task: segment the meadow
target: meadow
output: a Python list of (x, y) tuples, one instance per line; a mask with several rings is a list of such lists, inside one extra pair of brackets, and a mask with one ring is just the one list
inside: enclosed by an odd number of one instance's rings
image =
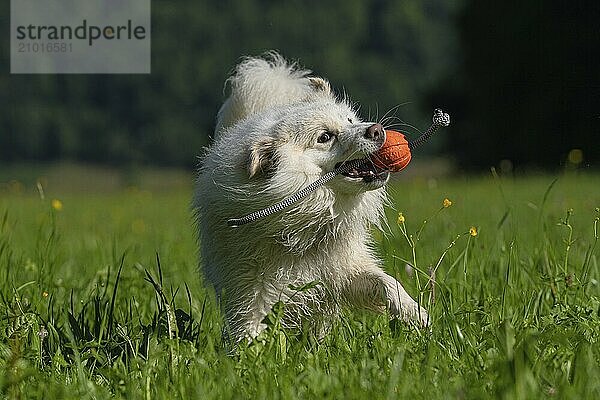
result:
[[(293, 398), (346, 399), (383, 398), (472, 399), (600, 398), (600, 277), (598, 241), (600, 194), (600, 174), (568, 171), (554, 175), (536, 174), (521, 176), (491, 174), (432, 178), (414, 177), (392, 182), (385, 232), (374, 230), (377, 249), (386, 269), (431, 311), (432, 330), (420, 330), (382, 315), (347, 310), (322, 342), (301, 332), (287, 331), (278, 326), (278, 309), (267, 318), (268, 330), (253, 342), (228, 355), (221, 341), (222, 320), (212, 294), (204, 287), (197, 271), (197, 249), (190, 209), (192, 175), (125, 176), (119, 185), (99, 189), (102, 178), (92, 175), (73, 184), (75, 178), (61, 174), (37, 181), (36, 173), (0, 177), (0, 397), (14, 399), (160, 399)], [(172, 183), (168, 187), (155, 184), (159, 179)]]

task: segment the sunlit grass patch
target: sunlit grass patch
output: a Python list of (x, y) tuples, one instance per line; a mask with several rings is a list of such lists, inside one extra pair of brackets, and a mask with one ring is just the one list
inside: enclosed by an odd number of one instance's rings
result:
[(376, 233), (378, 252), (387, 271), (397, 277), (431, 314), (431, 330), (419, 330), (381, 315), (347, 311), (322, 341), (303, 332), (285, 330), (277, 321), (285, 305), (280, 303), (266, 321), (270, 327), (255, 341), (228, 353), (221, 339), (223, 323), (211, 293), (202, 286), (197, 270), (197, 252), (189, 208), (190, 187), (169, 192), (127, 189), (92, 195), (46, 190), (43, 198), (34, 187), (25, 187), (20, 193), (4, 192), (0, 196), (0, 397), (19, 398), (500, 398), (596, 398), (600, 396), (600, 300), (598, 250), (600, 192), (597, 175), (566, 175), (558, 177), (538, 176), (523, 178), (481, 177), (449, 178), (432, 185), (424, 178), (394, 183), (385, 231)]

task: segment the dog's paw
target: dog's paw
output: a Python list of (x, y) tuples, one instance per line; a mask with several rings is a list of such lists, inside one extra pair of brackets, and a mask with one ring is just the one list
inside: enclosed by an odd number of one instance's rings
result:
[(391, 315), (391, 317), (400, 319), (406, 322), (419, 328), (431, 328), (431, 320), (427, 310), (420, 306), (415, 302), (411, 298), (411, 303), (407, 304), (399, 305), (399, 307), (394, 307), (394, 303), (390, 304), (389, 310)]
[(422, 328), (431, 328), (431, 320), (429, 315), (427, 311), (423, 307), (419, 307), (417, 322), (419, 327)]
[(410, 306), (403, 314), (403, 319), (411, 324), (416, 326), (419, 328), (427, 328), (431, 327), (431, 322), (430, 317), (427, 311), (422, 307), (415, 303), (415, 304)]

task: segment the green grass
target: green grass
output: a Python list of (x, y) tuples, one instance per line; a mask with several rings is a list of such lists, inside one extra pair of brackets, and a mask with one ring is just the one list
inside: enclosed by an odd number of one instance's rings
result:
[[(255, 342), (229, 357), (222, 348), (220, 336), (222, 323), (210, 292), (203, 288), (196, 266), (197, 253), (189, 209), (191, 188), (184, 184), (164, 190), (116, 189), (96, 193), (46, 189), (42, 200), (34, 185), (7, 184), (0, 188), (0, 398), (220, 398), (510, 398), (600, 398), (600, 275), (597, 244), (600, 195), (599, 175), (569, 173), (556, 177), (542, 175), (517, 178), (472, 177), (429, 180), (418, 178), (393, 183), (393, 208), (388, 209), (389, 232), (375, 232), (386, 270), (397, 277), (432, 312), (432, 331), (419, 331), (383, 316), (360, 312), (346, 312), (323, 341), (278, 328), (276, 314), (271, 316), (270, 329)], [(432, 297), (427, 273), (435, 268), (435, 292)], [(410, 263), (424, 274), (409, 275), (405, 264)], [(52, 207), (53, 198), (62, 201), (61, 211)], [(444, 197), (453, 201), (449, 208), (441, 207)], [(397, 225), (399, 211), (405, 218), (404, 224)], [(477, 237), (469, 234), (470, 227), (477, 227)]]

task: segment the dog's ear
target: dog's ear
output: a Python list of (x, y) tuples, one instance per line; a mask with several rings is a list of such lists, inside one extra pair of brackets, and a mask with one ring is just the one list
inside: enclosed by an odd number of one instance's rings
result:
[(263, 138), (251, 144), (249, 151), (248, 164), (248, 170), (250, 178), (261, 174), (269, 170), (275, 165), (276, 147), (275, 138), (266, 137), (268, 138)]
[(309, 77), (310, 86), (316, 91), (327, 95), (331, 95), (331, 87), (328, 81), (322, 78), (318, 77)]

